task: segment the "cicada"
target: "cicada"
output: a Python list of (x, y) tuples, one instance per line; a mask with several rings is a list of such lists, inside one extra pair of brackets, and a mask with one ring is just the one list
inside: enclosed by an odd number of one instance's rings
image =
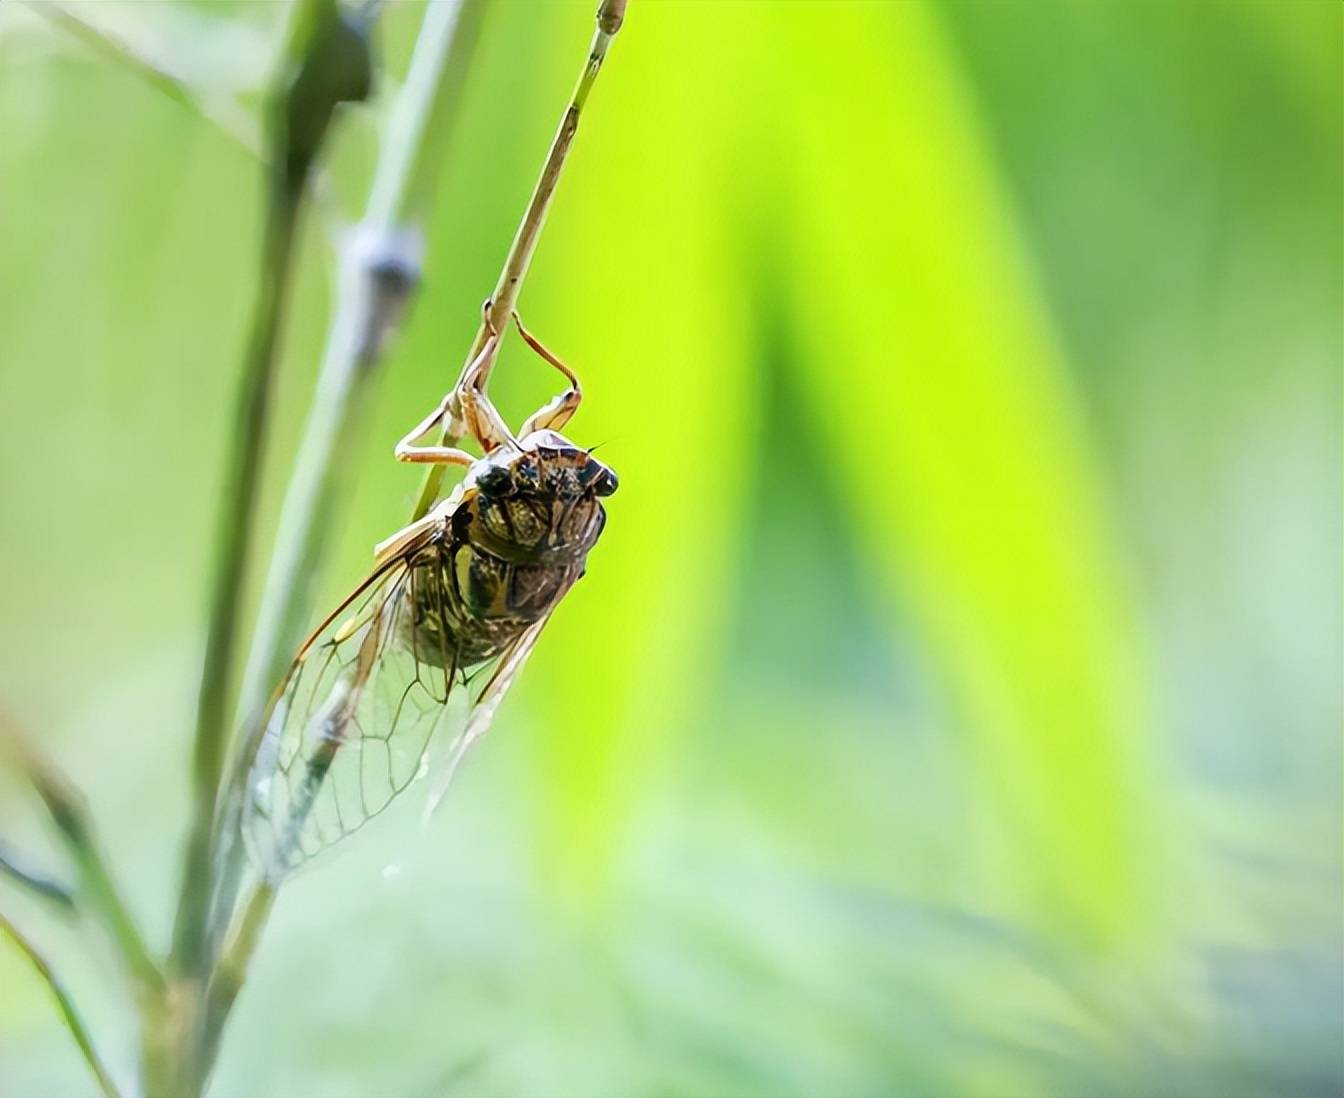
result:
[[(373, 571), (303, 642), (262, 715), (262, 737), (249, 774), (244, 832), (255, 868), (276, 879), (376, 816), (428, 768), (431, 747), (453, 733), (440, 779), (443, 789), (467, 749), (486, 731), (503, 695), (517, 677), (554, 609), (584, 572), (586, 559), (605, 526), (603, 499), (615, 491), (618, 480), (611, 469), (559, 433), (581, 403), (582, 391), (575, 373), (517, 322), (525, 341), (566, 377), (569, 387), (525, 420), (517, 434), (510, 431), (486, 394), (484, 383), (499, 335), (493, 332), (453, 393), (396, 445), (400, 461), (464, 466), (466, 476), (447, 499), (376, 547)], [(454, 415), (483, 452), (479, 459), (463, 449), (418, 443)]]

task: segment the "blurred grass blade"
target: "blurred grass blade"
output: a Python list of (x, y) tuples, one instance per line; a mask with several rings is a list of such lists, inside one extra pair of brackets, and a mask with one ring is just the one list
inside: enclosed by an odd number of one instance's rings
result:
[(0, 915), (0, 932), (8, 936), (31, 963), (52, 992), (67, 1028), (83, 1055), (105, 1098), (119, 1098), (118, 1090), (97, 1052), (89, 1032), (70, 994), (42, 954), (24, 934), (5, 916)]
[(119, 950), (120, 958), (140, 992), (153, 993), (162, 987), (162, 976), (132, 913), (125, 902), (102, 853), (82, 795), (21, 730), (10, 715), (0, 712), (0, 758), (24, 775), (43, 804), (72, 859), (78, 875), (78, 901), (100, 920)]
[[(845, 82), (779, 83), (781, 112), (795, 207), (790, 229), (795, 316), (811, 362), (810, 389), (855, 514), (881, 574), (911, 605), (924, 639), (969, 730), (979, 785), (995, 807), (980, 820), (985, 868), (1007, 902), (1061, 930), (1095, 940), (1142, 932), (1149, 924), (1143, 818), (1155, 812), (1146, 767), (1147, 715), (1124, 576), (1113, 554), (1099, 480), (1076, 399), (972, 112), (929, 10), (921, 5), (850, 6), (843, 21), (813, 6), (794, 13), (778, 54), (845, 57)], [(848, 92), (853, 84), (871, 90), (860, 99)]]

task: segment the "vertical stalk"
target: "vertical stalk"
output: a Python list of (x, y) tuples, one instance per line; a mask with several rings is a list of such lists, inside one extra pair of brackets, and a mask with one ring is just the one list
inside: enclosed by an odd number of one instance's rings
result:
[(198, 703), (198, 718), (191, 774), (193, 814), (178, 905), (168, 983), (163, 996), (147, 1006), (143, 1028), (146, 1093), (153, 1098), (191, 1098), (202, 1091), (204, 1079), (195, 1066), (209, 957), (207, 926), (212, 869), (212, 837), (217, 793), (233, 716), (231, 690), (235, 669), (242, 592), (254, 523), (261, 462), (283, 305), (292, 264), (305, 176), (279, 172), (270, 184), (258, 287), (258, 298), (232, 438), (234, 445), (220, 513), (220, 539), (212, 597), (210, 626)]
[(430, 0), (403, 92), (394, 107), (363, 220), (343, 245), (340, 293), (327, 338), (316, 393), (285, 500), (276, 550), (268, 577), (245, 683), (243, 713), (249, 719), (264, 703), (301, 636), (311, 610), (311, 584), (319, 569), (356, 429), (387, 348), (418, 288), (425, 226), (445, 149), (454, 130), (454, 115), (484, 13), (485, 0)]
[(202, 1061), (207, 1071), (213, 1066), (230, 1012), (245, 981), (250, 963), (277, 896), (277, 886), (268, 881), (262, 881), (249, 895), (236, 922), (232, 938), (226, 943), (209, 989), (202, 1046)]
[(297, 230), (303, 180), (290, 180), (287, 174), (270, 185), (258, 285), (258, 300), (231, 437), (233, 445), (220, 511), (219, 544), (212, 590), (209, 631), (198, 699), (196, 736), (192, 765), (192, 799), (196, 810), (190, 835), (174, 945), (181, 970), (196, 973), (204, 965), (203, 941), (209, 889), (211, 836), (215, 801), (233, 712), (230, 693), (235, 664), (242, 588), (249, 555), (280, 323)]

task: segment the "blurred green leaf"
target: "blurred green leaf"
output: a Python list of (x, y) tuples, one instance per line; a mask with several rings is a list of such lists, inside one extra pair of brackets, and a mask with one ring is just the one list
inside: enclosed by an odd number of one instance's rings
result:
[(788, 148), (791, 230), (780, 245), (799, 334), (810, 354), (810, 393), (876, 566), (898, 597), (908, 601), (973, 739), (968, 746), (983, 789), (1000, 809), (981, 820), (984, 872), (1010, 904), (1061, 930), (1108, 942), (1151, 930), (1150, 853), (1143, 819), (1161, 811), (1148, 765), (1149, 729), (1127, 578), (1116, 555), (1093, 456), (1031, 269), (939, 28), (923, 6), (854, 9), (841, 21), (812, 8), (785, 22), (791, 38), (779, 53), (845, 57), (846, 80), (792, 90), (780, 80), (776, 136)]

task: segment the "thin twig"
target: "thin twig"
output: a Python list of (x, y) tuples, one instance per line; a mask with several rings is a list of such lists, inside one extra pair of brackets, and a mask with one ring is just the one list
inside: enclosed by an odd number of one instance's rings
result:
[(264, 151), (260, 131), (254, 119), (233, 97), (206, 98), (186, 80), (167, 70), (159, 60), (150, 56), (139, 47), (98, 22), (89, 20), (73, 6), (60, 0), (24, 0), (31, 10), (106, 56), (125, 66), (158, 90), (213, 125), (252, 156), (261, 157)]
[(75, 864), (78, 876), (78, 898), (80, 905), (99, 919), (115, 943), (122, 962), (140, 992), (155, 992), (162, 987), (162, 975), (125, 903), (101, 854), (82, 798), (64, 776), (23, 737), (12, 720), (0, 718), (0, 736), (16, 763), (43, 803)]
[(356, 436), (383, 359), (419, 287), (424, 233), (446, 149), (454, 133), (461, 94), (486, 7), (485, 0), (432, 0), (427, 6), (408, 74), (392, 110), (363, 221), (343, 247), (340, 296), (332, 316), (315, 396), (286, 497), (245, 681), (241, 711), (249, 726), (222, 802), (218, 840), (225, 863), (214, 909), (221, 915), (232, 908), (242, 863), (237, 834), (249, 765), (263, 734), (258, 715), (302, 635), (311, 611), (312, 593), (354, 451), (349, 441)]
[(66, 988), (45, 958), (30, 940), (4, 915), (0, 913), (0, 931), (7, 935), (25, 955), (48, 986), (54, 997), (67, 1027), (106, 1098), (120, 1098), (120, 1093), (97, 1052), (90, 1033)]
[[(514, 311), (552, 199), (581, 118), (581, 114), (611, 44), (624, 19), (626, 0), (602, 0), (597, 15), (597, 24), (584, 67), (551, 144), (542, 169), (490, 300), (491, 304), (466, 357), (466, 364), (476, 359), (487, 344), (491, 332), (505, 332)], [(426, 514), (438, 496), (444, 474), (444, 465), (428, 466), (412, 515), (412, 522)], [(456, 445), (465, 433), (458, 396), (466, 371), (465, 365), (454, 388), (448, 418), (444, 425), (442, 445)], [(496, 341), (494, 354), (482, 369), (482, 385), (487, 377), (500, 344)]]
[(22, 856), (17, 855), (4, 844), (0, 844), (0, 872), (43, 899), (56, 905), (71, 914), (76, 910), (75, 896), (69, 887), (45, 872), (32, 868)]

